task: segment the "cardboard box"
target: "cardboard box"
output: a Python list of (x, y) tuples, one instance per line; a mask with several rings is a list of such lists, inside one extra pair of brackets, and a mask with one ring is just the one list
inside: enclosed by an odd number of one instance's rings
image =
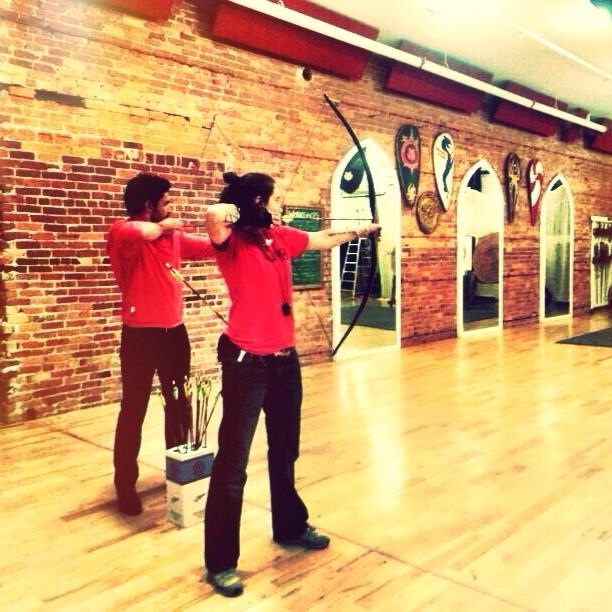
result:
[(202, 447), (193, 451), (187, 451), (182, 447), (175, 447), (166, 451), (166, 479), (181, 484), (185, 484), (208, 477), (211, 472), (214, 454), (210, 447)]
[(167, 516), (168, 520), (177, 526), (182, 528), (189, 527), (196, 524), (203, 524), (204, 508), (209, 482), (209, 478), (204, 478), (187, 484), (182, 484), (176, 483), (170, 480), (166, 481), (167, 491)]
[(196, 450), (186, 450), (184, 446), (166, 450), (167, 519), (179, 527), (187, 527), (197, 524), (202, 524), (203, 520), (205, 499), (207, 493), (214, 455), (210, 447), (203, 447)]

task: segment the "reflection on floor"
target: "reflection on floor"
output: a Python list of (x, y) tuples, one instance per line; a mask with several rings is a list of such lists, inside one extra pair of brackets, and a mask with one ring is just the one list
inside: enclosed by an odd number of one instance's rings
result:
[[(377, 298), (373, 298), (368, 300), (367, 304), (360, 316), (359, 321), (360, 325), (388, 330), (393, 330), (395, 327), (395, 308), (388, 305), (388, 301), (383, 301)], [(352, 319), (359, 303), (352, 299), (350, 300), (343, 300), (341, 308), (341, 320), (342, 324), (348, 325)]]
[[(396, 343), (395, 324), (396, 311), (394, 307), (390, 307), (387, 301), (376, 298), (371, 298), (354, 328), (340, 350), (344, 356), (368, 350), (391, 346)], [(342, 301), (342, 316), (341, 335), (346, 330), (359, 304), (358, 300), (347, 299)]]
[[(362, 326), (358, 324), (353, 329), (349, 337), (344, 344), (341, 350), (345, 353), (351, 351), (360, 351), (378, 348), (386, 346), (392, 346), (395, 342), (395, 331), (383, 330), (366, 326)], [(343, 325), (341, 329), (343, 334), (347, 326)]]
[(470, 331), (478, 329), (484, 329), (492, 327), (496, 327), (498, 324), (498, 318), (492, 319), (480, 319), (473, 321), (464, 323), (464, 331)]

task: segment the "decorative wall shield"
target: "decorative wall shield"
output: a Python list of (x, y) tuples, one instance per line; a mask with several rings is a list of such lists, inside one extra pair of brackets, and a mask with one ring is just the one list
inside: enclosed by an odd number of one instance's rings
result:
[(431, 191), (422, 193), (419, 197), (416, 204), (416, 215), (417, 221), (422, 232), (426, 234), (431, 234), (435, 229), (437, 227), (441, 210), (439, 203), (438, 198), (434, 192)]
[(505, 167), (506, 190), (507, 200), (507, 218), (509, 223), (513, 223), (514, 221), (518, 197), (518, 188), (520, 180), (520, 161), (518, 155), (512, 151), (506, 158)]
[(400, 185), (402, 192), (407, 204), (410, 208), (414, 207), (418, 192), (418, 187), (420, 172), (421, 150), (421, 142), (418, 128), (414, 125), (406, 124), (401, 126), (396, 135), (395, 146), (397, 168)]
[(543, 168), (542, 162), (536, 159), (533, 159), (529, 161), (527, 169), (529, 196), (529, 202), (530, 220), (532, 225), (536, 225), (539, 214), (539, 208), (543, 193), (543, 185), (544, 181)]
[(450, 134), (446, 133), (440, 133), (434, 140), (432, 151), (433, 165), (434, 175), (436, 187), (441, 204), (445, 211), (448, 210), (452, 194), (453, 182), (454, 158), (454, 142)]

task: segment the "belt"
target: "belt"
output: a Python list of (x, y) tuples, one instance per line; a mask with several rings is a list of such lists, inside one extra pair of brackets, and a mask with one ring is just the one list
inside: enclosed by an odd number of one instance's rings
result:
[(250, 353), (241, 349), (236, 359), (237, 362), (249, 361), (266, 360), (272, 358), (285, 358), (291, 356), (294, 350), (295, 349), (289, 348), (285, 348), (287, 349), (282, 349), (273, 353), (261, 355), (257, 354)]
[(264, 362), (279, 359), (287, 358), (295, 354), (295, 347), (290, 347), (284, 348), (269, 354), (257, 354), (251, 353), (241, 348), (230, 340), (226, 334), (222, 334), (219, 340), (217, 350), (219, 361), (240, 362), (240, 363), (249, 362)]

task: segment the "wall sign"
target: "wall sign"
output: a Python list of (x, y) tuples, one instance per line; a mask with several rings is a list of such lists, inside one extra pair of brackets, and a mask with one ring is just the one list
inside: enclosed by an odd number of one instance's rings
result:
[[(299, 257), (292, 260), (292, 281), (295, 289), (304, 288), (317, 287), (322, 285), (322, 265), (321, 252), (317, 250), (307, 250)], [(307, 207), (287, 207), (285, 217), (287, 220), (288, 225), (307, 231), (317, 231), (321, 229), (322, 209)]]

